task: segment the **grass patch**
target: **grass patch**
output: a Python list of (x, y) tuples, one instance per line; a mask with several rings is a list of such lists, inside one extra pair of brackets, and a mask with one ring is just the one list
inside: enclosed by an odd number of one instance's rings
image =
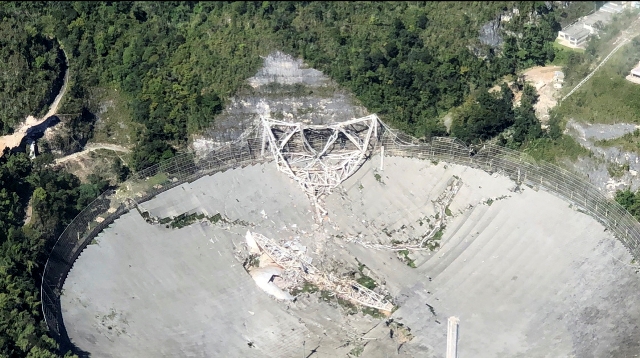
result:
[(351, 355), (355, 357), (359, 357), (363, 352), (364, 350), (364, 346), (359, 346), (361, 345), (354, 347), (351, 351), (350, 349), (349, 355)]
[[(440, 240), (442, 238), (444, 230), (444, 227), (443, 227), (435, 233), (433, 238), (431, 239), (434, 240)], [(490, 198), (489, 200), (491, 200)], [(490, 203), (489, 205), (491, 205)]]
[(377, 286), (376, 282), (371, 277), (367, 276), (362, 276), (356, 280), (358, 283), (367, 288), (371, 290), (375, 289)]
[(590, 151), (580, 145), (575, 139), (568, 135), (562, 135), (561, 137), (555, 140), (548, 138), (539, 138), (528, 143), (522, 151), (537, 160), (542, 160), (556, 164), (563, 158), (568, 158), (574, 161), (581, 156), (587, 156), (592, 155)]
[(148, 186), (153, 187), (157, 185), (161, 185), (166, 183), (170, 180), (169, 179), (166, 173), (159, 173), (154, 176), (151, 177), (144, 182), (148, 185)]
[(451, 210), (447, 207), (446, 206), (445, 211), (446, 216), (452, 216), (452, 214)]
[(619, 178), (629, 171), (630, 168), (628, 163), (620, 164), (614, 163), (610, 163), (607, 165), (607, 169), (609, 174), (612, 178)]
[(406, 250), (401, 250), (397, 252), (401, 260), (406, 263), (409, 267), (414, 268), (416, 268), (415, 261), (416, 260), (412, 259), (408, 256), (410, 252), (409, 251), (409, 250), (404, 249)]
[(327, 301), (331, 301), (335, 296), (332, 291), (326, 290), (321, 290), (320, 292), (320, 296), (322, 300)]
[(131, 101), (122, 91), (118, 91), (112, 88), (94, 88), (91, 92), (91, 101), (90, 106), (99, 119), (95, 124), (92, 141), (97, 142), (118, 144), (129, 148), (135, 144), (136, 136), (136, 131), (142, 129), (142, 125), (133, 121), (131, 111), (128, 105)]
[(628, 133), (620, 137), (611, 139), (601, 140), (596, 141), (594, 144), (601, 147), (616, 147), (624, 151), (633, 152), (640, 154), (640, 130), (635, 130), (634, 132)]
[(361, 311), (364, 315), (369, 315), (374, 318), (377, 319), (382, 319), (387, 317), (379, 310), (375, 308), (369, 307), (363, 307)]
[(553, 61), (549, 63), (549, 65), (564, 66), (567, 62), (568, 57), (572, 53), (583, 53), (586, 51), (583, 49), (576, 49), (567, 47), (560, 44), (558, 40), (552, 43), (555, 50), (555, 56)]
[(635, 38), (631, 43), (627, 44), (614, 54), (610, 60), (599, 69), (590, 80), (585, 83), (581, 88), (557, 107), (558, 114), (565, 118), (571, 118), (590, 123), (602, 123), (606, 124), (617, 123), (640, 123), (640, 85), (630, 82), (625, 78), (640, 59), (640, 38)]
[(194, 214), (188, 214), (184, 213), (184, 214), (179, 215), (170, 223), (170, 227), (175, 229), (179, 229), (190, 225), (199, 220), (201, 220), (205, 218), (205, 214), (192, 213)]
[(358, 270), (360, 274), (360, 278), (359, 278), (355, 281), (357, 282), (363, 286), (371, 290), (375, 289), (377, 286), (376, 282), (372, 278), (363, 273), (365, 267), (367, 266), (363, 264), (358, 261)]
[(219, 213), (213, 216), (208, 218), (209, 221), (214, 224), (222, 220), (223, 218), (221, 214)]
[(382, 178), (380, 174), (376, 173), (374, 173), (374, 176), (376, 180), (377, 181), (382, 184), (384, 184), (384, 181), (383, 183)]
[(336, 300), (339, 305), (345, 309), (347, 315), (352, 315), (358, 313), (358, 308), (355, 304), (350, 301), (337, 296), (335, 296)]
[(250, 225), (250, 223), (239, 219), (231, 221), (224, 217), (219, 213), (212, 216), (207, 216), (203, 213), (194, 213), (190, 214), (184, 213), (174, 217), (156, 218), (152, 218), (148, 212), (143, 212), (139, 213), (150, 223), (158, 223), (163, 225), (167, 228), (180, 229), (190, 225), (197, 221), (206, 220), (213, 224), (220, 222), (233, 225), (238, 225), (246, 227)]

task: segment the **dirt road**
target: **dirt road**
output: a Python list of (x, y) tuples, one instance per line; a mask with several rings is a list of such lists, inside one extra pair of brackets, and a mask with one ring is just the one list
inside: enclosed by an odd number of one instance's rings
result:
[(55, 162), (56, 165), (61, 164), (68, 161), (76, 159), (80, 157), (89, 153), (89, 152), (101, 149), (105, 149), (114, 151), (127, 153), (131, 151), (127, 148), (119, 145), (104, 143), (95, 143), (91, 144), (87, 144), (83, 150), (79, 152), (60, 158), (56, 159)]
[(28, 129), (42, 123), (49, 117), (56, 114), (61, 101), (66, 91), (68, 82), (69, 72), (68, 65), (64, 77), (63, 85), (55, 98), (48, 111), (43, 117), (39, 118), (29, 115), (25, 120), (13, 134), (0, 137), (0, 153), (6, 147), (13, 148), (19, 146), (22, 140), (26, 134)]

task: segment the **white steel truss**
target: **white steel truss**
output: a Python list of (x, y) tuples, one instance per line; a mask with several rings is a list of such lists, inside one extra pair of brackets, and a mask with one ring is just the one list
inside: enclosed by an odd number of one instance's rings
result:
[(363, 162), (368, 151), (376, 144), (380, 127), (379, 119), (375, 114), (347, 121), (322, 125), (312, 125), (274, 120), (263, 116), (261, 120), (262, 124), (262, 156), (268, 148), (274, 158), (278, 169), (297, 181), (311, 200), (316, 212), (316, 216), (319, 221), (326, 213), (321, 204), (323, 197), (330, 194), (332, 190), (354, 173)]
[(333, 275), (325, 273), (312, 266), (310, 258), (301, 253), (296, 253), (278, 244), (271, 239), (257, 233), (248, 231), (246, 236), (250, 236), (264, 253), (285, 270), (299, 277), (305, 281), (312, 283), (321, 288), (333, 292), (338, 296), (344, 299), (366, 306), (376, 308), (386, 313), (390, 314), (394, 307), (385, 297), (367, 288), (352, 280), (338, 278)]

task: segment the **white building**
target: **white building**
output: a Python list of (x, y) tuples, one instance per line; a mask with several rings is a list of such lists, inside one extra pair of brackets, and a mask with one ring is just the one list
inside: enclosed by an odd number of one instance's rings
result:
[[(626, 8), (632, 6), (631, 2), (608, 2), (602, 6), (599, 10), (582, 18), (575, 23), (558, 32), (558, 38), (561, 44), (571, 47), (580, 47), (585, 43), (589, 36), (595, 34), (603, 27), (609, 24), (612, 20), (614, 14), (621, 13)], [(640, 2), (632, 2), (636, 4)]]
[(640, 84), (640, 62), (636, 67), (631, 70), (629, 75), (625, 78), (628, 80), (634, 83)]
[(582, 23), (578, 23), (571, 25), (560, 31), (559, 30), (558, 37), (559, 39), (564, 40), (568, 42), (570, 46), (577, 47), (582, 45), (587, 39), (591, 33), (590, 30), (585, 28)]

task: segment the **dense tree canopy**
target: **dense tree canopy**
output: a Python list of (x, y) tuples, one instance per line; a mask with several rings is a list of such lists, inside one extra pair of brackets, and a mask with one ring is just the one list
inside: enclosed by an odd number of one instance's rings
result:
[(617, 191), (615, 195), (615, 200), (622, 206), (632, 215), (637, 219), (640, 220), (640, 191), (632, 192), (629, 188)]
[(57, 42), (46, 37), (32, 25), (23, 23), (20, 18), (7, 13), (5, 6), (0, 6), (0, 58), (2, 62), (2, 69), (0, 69), (0, 135), (12, 132), (14, 126), (25, 119), (27, 115), (37, 115), (44, 114), (47, 104), (51, 103), (62, 83), (62, 73), (64, 61)]
[[(84, 207), (106, 188), (106, 182), (95, 177), (91, 183), (81, 184), (77, 177), (63, 171), (52, 170), (47, 165), (51, 160), (51, 156), (41, 156), (33, 163), (24, 153), (13, 154), (6, 150), (0, 160), (0, 242), (0, 356), (13, 357), (55, 357), (57, 352), (57, 344), (46, 335), (46, 328), (43, 322), (39, 295), (40, 277), (52, 241), (73, 218)], [(26, 209), (29, 202), (33, 209), (29, 224), (24, 225)]]
[[(506, 2), (384, 2), (187, 2), (107, 2), (3, 3), (3, 10), (14, 26), (38, 39), (56, 38), (64, 47), (71, 66), (70, 94), (64, 103), (64, 113), (83, 113), (91, 87), (114, 87), (128, 94), (134, 119), (146, 128), (136, 138), (141, 159), (134, 162), (138, 169), (165, 157), (186, 144), (190, 135), (210, 125), (224, 103), (260, 65), (261, 57), (274, 50), (282, 50), (300, 56), (355, 93), (365, 106), (393, 125), (417, 136), (446, 135), (441, 119), (447, 111), (465, 102), (476, 88), (490, 88), (495, 80), (524, 67), (543, 64), (554, 57), (553, 40), (566, 9), (558, 10), (541, 2)], [(478, 39), (479, 27), (515, 7), (521, 11), (508, 23), (504, 23), (504, 45), (488, 49)], [(55, 41), (49, 41), (54, 46), (47, 56), (37, 54), (44, 51), (21, 43), (13, 45), (39, 52), (31, 57), (47, 69), (55, 64)], [(481, 49), (487, 56), (475, 57), (473, 49)], [(91, 116), (81, 116), (77, 123), (91, 122)], [(489, 137), (501, 125), (489, 125)], [(85, 133), (77, 142), (88, 139), (91, 133)], [(90, 132), (90, 125), (81, 129)]]

